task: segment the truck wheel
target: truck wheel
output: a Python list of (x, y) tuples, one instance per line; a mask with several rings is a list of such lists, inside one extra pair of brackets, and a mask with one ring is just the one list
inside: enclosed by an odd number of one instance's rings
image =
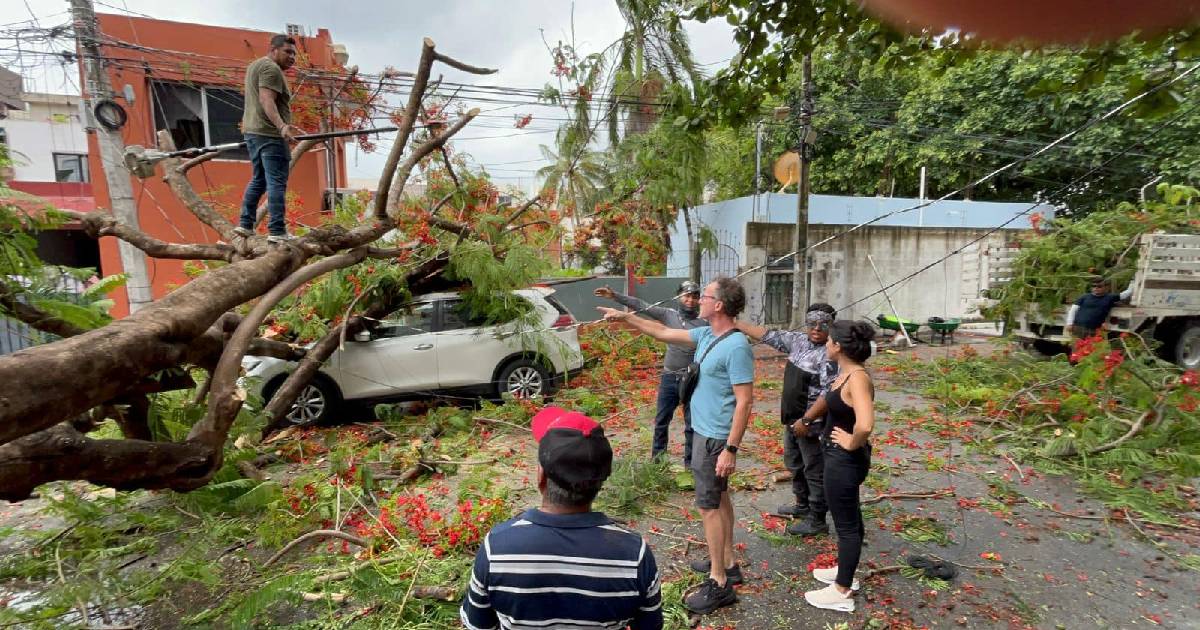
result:
[(1193, 370), (1200, 369), (1200, 321), (1193, 320), (1184, 324), (1178, 338), (1175, 343), (1174, 360), (1178, 366), (1186, 370)]

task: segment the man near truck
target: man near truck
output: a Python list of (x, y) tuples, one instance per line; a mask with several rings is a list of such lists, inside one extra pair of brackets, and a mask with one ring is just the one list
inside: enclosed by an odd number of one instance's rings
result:
[(1077, 338), (1085, 338), (1094, 336), (1107, 320), (1112, 308), (1119, 302), (1128, 301), (1134, 292), (1132, 286), (1119, 294), (1110, 293), (1110, 282), (1102, 278), (1097, 278), (1092, 282), (1090, 292), (1081, 296), (1068, 311), (1066, 318), (1066, 331), (1071, 335)]

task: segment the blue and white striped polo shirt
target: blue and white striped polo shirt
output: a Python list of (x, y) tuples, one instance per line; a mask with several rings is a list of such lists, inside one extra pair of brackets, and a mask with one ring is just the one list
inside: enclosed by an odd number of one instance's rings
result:
[(653, 554), (641, 536), (617, 526), (603, 513), (549, 514), (533, 509), (492, 529), (477, 554), (460, 616), (464, 625), (471, 630), (489, 630), (497, 627), (507, 630), (599, 630), (608, 629), (657, 630), (663, 628), (659, 574)]

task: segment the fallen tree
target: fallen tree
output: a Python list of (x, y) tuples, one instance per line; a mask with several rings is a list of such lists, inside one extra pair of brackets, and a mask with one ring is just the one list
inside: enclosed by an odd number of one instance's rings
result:
[[(82, 480), (116, 488), (167, 488), (183, 492), (204, 486), (222, 466), (224, 448), (246, 397), (238, 385), (241, 361), (248, 351), (302, 361), (300, 370), (279, 389), (267, 411), (277, 422), (342, 338), (397, 307), (406, 295), (458, 286), (463, 281), (449, 278), (452, 254), (429, 237), (394, 242), (392, 234), (412, 225), (412, 209), (402, 193), (411, 173), (436, 151), (450, 168), (444, 145), (474, 118), (478, 110), (467, 111), (454, 120), (418, 131), (432, 69), (437, 62), (478, 75), (495, 71), (468, 65), (436, 52), (434, 42), (425, 38), (407, 104), (393, 116), (400, 128), (379, 181), (378, 193), (365, 219), (321, 225), (286, 244), (270, 244), (261, 235), (243, 239), (233, 233), (233, 225), (195, 191), (185, 175), (204, 159), (163, 161), (164, 177), (174, 193), (198, 219), (221, 235), (223, 243), (166, 243), (121, 222), (109, 213), (69, 214), (91, 237), (117, 237), (153, 257), (213, 263), (206, 272), (128, 317), (88, 330), (37, 309), (11, 293), (0, 291), (0, 311), (63, 339), (0, 357), (0, 498), (16, 501), (27, 497), (40, 484), (57, 480)], [(316, 279), (368, 260), (394, 269), (394, 279), (367, 298), (350, 303), (363, 310), (331, 328), (307, 353), (296, 345), (259, 337), (259, 329), (281, 302)], [(185, 371), (196, 367), (209, 373), (198, 397), (207, 403), (205, 414), (181, 441), (155, 441), (144, 427), (144, 397), (165, 370)], [(502, 216), (479, 230), (467, 222), (435, 216), (445, 201), (416, 209), (423, 225), (453, 236), (455, 243), (471, 240), (486, 243), (497, 258), (506, 252), (497, 235), (508, 233)], [(120, 416), (124, 439), (93, 439), (85, 434), (97, 423), (78, 421), (81, 417), (114, 415)], [(312, 144), (295, 147), (292, 164)], [(160, 137), (160, 148), (171, 149), (169, 138)]]

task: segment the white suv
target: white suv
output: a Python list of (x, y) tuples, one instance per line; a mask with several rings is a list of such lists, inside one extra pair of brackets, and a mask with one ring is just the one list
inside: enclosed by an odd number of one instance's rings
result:
[[(296, 424), (312, 424), (330, 420), (342, 401), (377, 402), (434, 397), (497, 397), (505, 393), (521, 398), (551, 395), (570, 376), (581, 370), (584, 364), (574, 318), (552, 295), (553, 289), (538, 287), (513, 292), (514, 296), (529, 301), (536, 313), (536, 323), (510, 322), (489, 325), (470, 316), (458, 293), (443, 293), (420, 296), (366, 333), (362, 331), (328, 359), (288, 413), (288, 420)], [(248, 356), (242, 361), (248, 387), (256, 388), (265, 402), (269, 400), (297, 364), (269, 357)]]

